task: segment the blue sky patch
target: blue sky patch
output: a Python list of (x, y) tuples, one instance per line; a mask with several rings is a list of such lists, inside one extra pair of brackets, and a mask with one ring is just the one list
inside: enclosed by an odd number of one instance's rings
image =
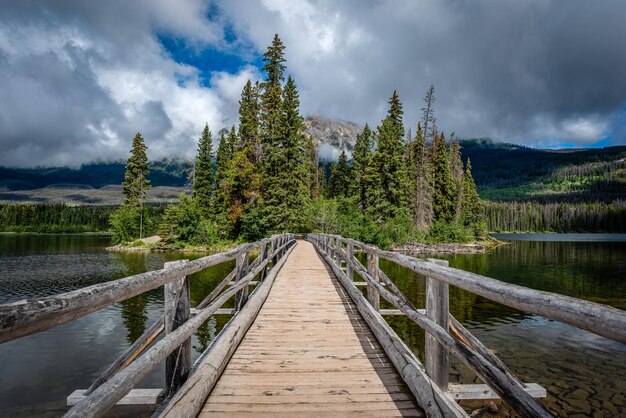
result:
[[(223, 71), (233, 74), (239, 71), (243, 67), (247, 65), (252, 65), (258, 68), (262, 68), (262, 55), (255, 51), (252, 60), (243, 57), (239, 51), (228, 51), (209, 45), (205, 45), (201, 47), (190, 45), (182, 38), (176, 38), (163, 35), (158, 35), (158, 40), (164, 49), (177, 63), (192, 66), (198, 69), (201, 80), (201, 85), (205, 87), (211, 87), (210, 82), (212, 72), (219, 71)], [(225, 30), (225, 40), (231, 45), (236, 44), (236, 37), (231, 29)], [(176, 82), (180, 85), (184, 85), (185, 79), (182, 77), (178, 77)]]

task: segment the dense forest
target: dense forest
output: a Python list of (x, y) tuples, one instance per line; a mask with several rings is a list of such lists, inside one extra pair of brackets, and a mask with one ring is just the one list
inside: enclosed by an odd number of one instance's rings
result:
[[(344, 151), (337, 163), (332, 163), (327, 174), (318, 166), (318, 150), (305, 132), (297, 87), (292, 77), (285, 74), (284, 44), (276, 35), (271, 45), (263, 56), (265, 79), (259, 83), (247, 82), (241, 94), (238, 125), (220, 136), (218, 148), (213, 152), (213, 136), (209, 126), (205, 126), (199, 141), (195, 162), (190, 175), (192, 195), (181, 195), (180, 203), (166, 207), (158, 227), (158, 233), (165, 241), (175, 245), (215, 246), (221, 242), (252, 241), (275, 233), (320, 231), (340, 234), (383, 246), (415, 240), (468, 241), (487, 233), (483, 205), (476, 190), (469, 160), (464, 164), (460, 152), (461, 146), (457, 140), (447, 141), (444, 133), (436, 129), (434, 113), (434, 87), (430, 88), (424, 99), (423, 118), (418, 123), (415, 137), (406, 140), (402, 104), (396, 91), (391, 95), (387, 115), (374, 130), (366, 126), (357, 137), (351, 165)], [(111, 215), (111, 224), (115, 239), (123, 243), (142, 236), (156, 224), (145, 210), (146, 192), (150, 186), (145, 142), (139, 132), (134, 138), (123, 184), (124, 204)]]

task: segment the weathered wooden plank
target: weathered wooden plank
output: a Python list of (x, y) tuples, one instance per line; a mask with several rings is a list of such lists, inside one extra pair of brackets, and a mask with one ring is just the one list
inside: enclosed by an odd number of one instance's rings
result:
[[(485, 384), (450, 384), (448, 390), (452, 397), (457, 400), (494, 400), (501, 398)], [(535, 383), (526, 383), (524, 390), (531, 396), (535, 398), (544, 398), (548, 395), (546, 389)]]
[[(160, 403), (163, 399), (165, 395), (165, 389), (133, 389), (125, 396), (117, 402), (117, 405), (155, 405)], [(86, 398), (87, 396), (86, 390), (78, 389), (71, 393), (67, 398), (67, 405), (71, 406), (75, 405)]]
[[(185, 275), (179, 279), (166, 284), (164, 287), (164, 300), (165, 310), (164, 317), (165, 333), (168, 335), (181, 326), (190, 318), (190, 291), (188, 279)], [(186, 380), (191, 369), (192, 359), (192, 342), (190, 336), (166, 358), (165, 371), (165, 378), (167, 395), (174, 393)], [(184, 265), (189, 260), (180, 260), (165, 263), (165, 268), (171, 268), (177, 266)]]
[[(202, 362), (188, 380), (158, 414), (158, 416), (179, 418), (188, 417), (195, 417), (201, 409), (208, 394), (212, 389), (258, 312), (270, 291), (274, 280), (293, 248), (292, 245), (269, 273), (265, 280), (255, 290), (253, 299), (241, 307), (238, 313), (221, 332), (219, 336), (209, 348), (203, 357)], [(253, 278), (258, 272), (254, 271), (248, 274)], [(260, 264), (261, 268), (268, 262), (269, 258)]]
[[(381, 411), (393, 411), (397, 416), (406, 414), (406, 410), (398, 407), (392, 398), (395, 393), (413, 403), (413, 409), (418, 409), (410, 392), (365, 322), (309, 243), (299, 243), (276, 279), (270, 295), (206, 402), (211, 405), (215, 396), (221, 396), (215, 403), (233, 405), (228, 412), (234, 415), (251, 411), (261, 415), (278, 413), (274, 407), (268, 412), (265, 404), (287, 405), (286, 411), (293, 411), (292, 415), (306, 415), (306, 411), (295, 411), (289, 405), (316, 402), (314, 409), (332, 414), (369, 414), (359, 410), (363, 401), (367, 409), (367, 394), (374, 394), (369, 398), (387, 402), (389, 408)], [(343, 403), (351, 406), (341, 406), (343, 412), (329, 410), (331, 404)], [(356, 404), (349, 394), (363, 397)], [(321, 402), (330, 396), (334, 397), (320, 409)], [(315, 274), (305, 273), (305, 269), (314, 270)], [(218, 412), (211, 406), (212, 414)]]
[[(426, 279), (426, 316), (441, 327), (448, 333), (449, 301), (449, 293), (448, 284), (428, 277)], [(449, 363), (448, 352), (445, 347), (438, 342), (431, 334), (426, 333), (425, 340), (425, 365), (427, 373), (440, 388), (444, 390), (448, 389), (449, 369)], [(448, 262), (444, 260), (431, 259), (429, 260), (440, 265), (448, 266)]]
[(387, 315), (393, 315), (397, 316), (400, 315), (400, 316), (405, 314), (401, 311), (397, 309), (381, 309), (380, 308), (379, 313), (384, 316)]
[[(349, 282), (347, 278), (325, 253), (319, 252), (332, 269), (339, 280), (376, 337), (415, 397), (428, 416), (436, 417), (449, 416), (467, 416), (464, 410), (434, 384), (426, 374), (425, 370), (420, 362), (379, 314), (369, 303), (360, 291)], [(358, 263), (354, 260), (347, 260), (352, 263), (355, 272), (361, 273)]]
[(397, 410), (401, 408), (410, 408), (414, 407), (414, 401), (396, 401), (392, 402), (371, 402), (349, 403), (330, 403), (326, 402), (314, 403), (288, 404), (271, 404), (257, 405), (244, 403), (236, 404), (208, 404), (202, 410), (203, 412), (216, 411), (228, 411), (235, 412), (249, 410), (260, 412), (290, 412), (297, 415), (301, 412), (316, 411), (319, 413), (357, 413), (363, 411), (369, 411), (373, 415), (382, 410)]

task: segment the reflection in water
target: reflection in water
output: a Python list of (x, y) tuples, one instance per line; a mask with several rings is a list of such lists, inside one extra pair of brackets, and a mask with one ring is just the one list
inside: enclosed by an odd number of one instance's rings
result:
[(122, 309), (121, 315), (127, 330), (127, 335), (126, 339), (129, 344), (133, 343), (143, 334), (146, 327), (146, 323), (148, 318), (147, 311), (148, 302), (147, 297), (143, 294), (142, 294), (130, 299), (120, 302)]
[(217, 332), (216, 321), (216, 317), (214, 316), (207, 321), (199, 327), (196, 333), (196, 336), (198, 340), (198, 344), (193, 347), (196, 351), (201, 353), (205, 351), (208, 347), (210, 343), (215, 337)]

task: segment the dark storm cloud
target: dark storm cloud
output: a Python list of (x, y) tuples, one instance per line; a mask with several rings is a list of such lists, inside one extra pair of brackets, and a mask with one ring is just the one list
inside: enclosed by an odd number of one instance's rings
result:
[[(244, 33), (256, 41), (259, 47), (267, 43), (274, 31), (281, 33), (287, 46), (288, 65), (301, 86), (303, 105), (311, 112), (326, 113), (361, 122), (377, 122), (382, 117), (392, 90), (397, 88), (405, 104), (406, 123), (415, 126), (423, 94), (431, 83), (437, 90), (437, 112), (440, 127), (463, 136), (494, 136), (504, 140), (543, 145), (562, 143), (588, 144), (613, 133), (609, 121), (626, 104), (626, 51), (622, 45), (626, 35), (626, 2), (614, 1), (459, 1), (328, 1), (301, 3), (268, 0), (253, 7), (243, 7), (244, 1), (229, 2), (225, 7), (246, 24)], [(613, 140), (624, 143), (626, 139), (622, 136)]]
[(175, 62), (158, 41), (164, 36), (182, 40), (187, 49), (231, 50), (247, 60), (265, 49), (277, 31), (287, 46), (288, 69), (298, 82), (303, 112), (375, 124), (384, 116), (391, 91), (397, 89), (405, 105), (405, 126), (415, 129), (424, 93), (431, 83), (436, 86), (438, 127), (463, 137), (489, 136), (508, 141), (539, 146), (564, 144), (625, 143), (626, 55), (622, 40), (626, 39), (626, 1), (474, 0), (375, 1), (371, 0), (317, 1), (276, 0), (207, 2), (202, 0), (169, 1), (157, 0), (94, 2), (68, 1), (45, 2), (0, 0), (0, 140), (2, 165), (75, 164), (96, 159), (124, 158), (134, 132), (141, 131), (149, 142), (151, 157), (192, 155), (202, 123), (208, 122), (215, 131), (236, 122), (236, 105), (241, 87), (248, 78), (258, 78), (258, 69), (246, 66), (235, 73), (213, 72), (209, 83), (199, 79), (200, 69)]

